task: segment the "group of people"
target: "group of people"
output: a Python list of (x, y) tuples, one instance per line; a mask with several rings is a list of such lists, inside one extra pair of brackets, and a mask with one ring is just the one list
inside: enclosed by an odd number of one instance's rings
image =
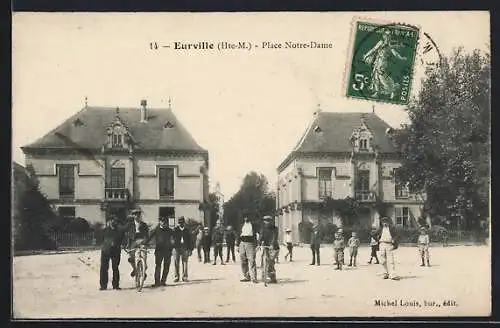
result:
[[(235, 252), (236, 234), (232, 226), (223, 227), (222, 223), (219, 220), (212, 231), (207, 227), (198, 226), (196, 234), (196, 245), (198, 260), (199, 262), (210, 263), (210, 252), (213, 246), (214, 253), (213, 265), (217, 265), (217, 257), (220, 257), (220, 264), (223, 265), (230, 261), (230, 255), (233, 262), (236, 262)], [(223, 259), (223, 247), (225, 241), (227, 251), (226, 256), (226, 260)]]
[[(379, 228), (371, 231), (369, 244), (371, 249), (370, 259), (367, 264), (372, 264), (372, 260), (375, 259), (375, 264), (382, 264), (384, 269), (383, 278), (385, 279), (400, 280), (396, 273), (394, 257), (394, 252), (398, 247), (398, 236), (390, 218), (383, 217)], [(349, 262), (348, 266), (357, 266), (358, 249), (361, 244), (356, 232), (352, 232), (351, 236), (345, 245), (345, 238), (343, 233), (343, 229), (338, 229), (335, 233), (333, 244), (335, 270), (342, 270), (342, 267), (345, 263), (344, 252), (347, 247), (349, 251)], [(430, 239), (426, 227), (421, 227), (417, 243), (422, 266), (430, 266), (429, 251)], [(317, 223), (313, 227), (311, 234), (311, 241), (310, 245), (312, 253), (312, 261), (310, 265), (320, 265), (320, 246), (322, 239), (321, 229)], [(380, 254), (380, 262), (378, 256)]]
[[(122, 248), (128, 250), (135, 249), (141, 245), (147, 245), (154, 236), (155, 242), (155, 270), (153, 287), (166, 286), (166, 281), (169, 271), (172, 255), (174, 256), (175, 272), (175, 277), (174, 282), (179, 282), (180, 278), (184, 281), (188, 281), (188, 258), (192, 255), (193, 247), (191, 232), (187, 229), (184, 216), (178, 219), (178, 225), (173, 229), (169, 228), (168, 223), (168, 218), (161, 217), (157, 226), (150, 231), (148, 226), (142, 219), (142, 215), (141, 210), (136, 209), (131, 212), (130, 220), (126, 222), (120, 222), (116, 216), (111, 216), (103, 232), (103, 243), (101, 249), (100, 282), (100, 290), (106, 290), (108, 283), (109, 262), (111, 261), (113, 274), (112, 281), (112, 285), (113, 289), (120, 290), (120, 280), (119, 267)], [(135, 252), (131, 251), (129, 254), (128, 261), (132, 267), (131, 276), (134, 277), (136, 272), (135, 263)], [(182, 275), (179, 273), (182, 265)]]
[[(280, 245), (278, 235), (278, 230), (271, 216), (264, 216), (259, 227), (244, 214), (241, 229), (237, 232), (230, 226), (224, 228), (221, 222), (217, 222), (212, 231), (207, 227), (198, 226), (194, 234), (187, 228), (184, 217), (178, 218), (178, 225), (172, 230), (168, 225), (168, 218), (161, 217), (157, 226), (151, 232), (142, 218), (141, 211), (137, 209), (131, 212), (131, 220), (124, 223), (112, 216), (104, 232), (104, 240), (101, 252), (100, 289), (107, 290), (109, 265), (111, 261), (113, 274), (112, 283), (113, 289), (119, 289), (119, 269), (121, 248), (134, 249), (141, 245), (147, 245), (154, 237), (155, 241), (155, 270), (153, 287), (166, 286), (172, 256), (174, 256), (175, 270), (174, 282), (188, 281), (188, 259), (196, 247), (199, 262), (210, 263), (210, 249), (214, 250), (212, 265), (216, 265), (219, 257), (221, 266), (228, 262), (231, 256), (232, 261), (236, 263), (235, 247), (240, 255), (242, 277), (241, 282), (249, 282), (258, 283), (257, 276), (256, 254), (262, 247), (268, 249), (268, 279), (270, 283), (277, 283), (275, 264), (279, 259)], [(383, 217), (379, 228), (371, 232), (369, 245), (371, 250), (369, 265), (374, 258), (376, 264), (382, 264), (384, 270), (383, 279), (399, 280), (395, 269), (394, 252), (398, 247), (398, 236), (391, 219)], [(345, 247), (349, 250), (349, 266), (357, 266), (357, 259), (360, 242), (356, 232), (352, 233), (346, 244), (343, 229), (337, 229), (333, 243), (335, 269), (340, 271), (345, 263), (344, 254)], [(320, 247), (323, 237), (319, 224), (317, 222), (313, 227), (310, 238), (310, 246), (312, 253), (312, 265), (320, 265)], [(422, 265), (430, 266), (429, 253), (429, 235), (423, 226), (417, 242)], [(284, 244), (287, 249), (285, 260), (293, 261), (293, 242), (290, 229), (285, 229)], [(129, 252), (128, 260), (132, 268), (131, 277), (135, 276), (135, 263), (134, 252)], [(223, 246), (225, 242), (227, 249), (225, 262), (223, 256)], [(182, 276), (179, 270), (182, 265)]]

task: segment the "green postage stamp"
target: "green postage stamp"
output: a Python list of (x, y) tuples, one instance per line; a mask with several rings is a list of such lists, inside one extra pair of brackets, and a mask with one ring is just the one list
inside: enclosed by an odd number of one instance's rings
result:
[(419, 28), (412, 26), (400, 24), (381, 24), (372, 22), (356, 21), (351, 41), (352, 47), (350, 67), (348, 65), (346, 92), (347, 97), (404, 105), (408, 104), (413, 76), (413, 70), (419, 34)]

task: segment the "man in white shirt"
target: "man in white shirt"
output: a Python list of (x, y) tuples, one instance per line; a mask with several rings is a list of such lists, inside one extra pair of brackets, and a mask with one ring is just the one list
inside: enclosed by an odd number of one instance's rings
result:
[(245, 215), (243, 224), (239, 235), (237, 241), (237, 246), (239, 250), (241, 263), (242, 272), (244, 277), (239, 281), (243, 282), (247, 282), (252, 281), (253, 283), (257, 283), (256, 275), (256, 256), (257, 234), (257, 229), (255, 225), (250, 221), (247, 215)]
[(399, 280), (396, 274), (395, 267), (394, 256), (393, 251), (398, 248), (397, 237), (396, 232), (392, 224), (392, 220), (386, 217), (381, 219), (381, 226), (377, 234), (379, 242), (380, 260), (383, 266), (384, 270), (383, 278), (386, 279)]
[(291, 229), (287, 228), (286, 231), (284, 243), (287, 248), (288, 251), (286, 255), (285, 254), (285, 259), (286, 261), (289, 255), (290, 261), (291, 262), (292, 262), (293, 250), (293, 242), (292, 238)]

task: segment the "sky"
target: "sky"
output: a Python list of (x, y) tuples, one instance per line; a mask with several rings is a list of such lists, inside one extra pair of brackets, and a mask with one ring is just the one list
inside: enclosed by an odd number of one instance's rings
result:
[[(170, 97), (173, 112), (201, 146), (209, 151), (211, 190), (218, 181), (227, 200), (238, 190), (245, 175), (252, 170), (264, 174), (273, 188), (277, 178), (277, 167), (293, 148), (311, 120), (316, 109), (334, 112), (372, 112), (375, 105), (375, 113), (393, 127), (409, 122), (402, 106), (344, 98), (345, 76), (349, 63), (352, 26), (355, 19), (384, 22), (395, 22), (417, 25), (432, 38), (442, 55), (449, 55), (455, 47), (463, 46), (467, 52), (476, 49), (490, 52), (490, 31), (489, 12), (460, 12), (252, 13), (13, 13), (13, 89), (12, 156), (14, 161), (24, 165), (24, 156), (20, 148), (45, 135), (83, 107), (86, 96), (89, 106), (139, 107), (141, 99), (147, 99), (149, 108), (166, 108)], [(332, 49), (262, 49), (217, 51), (179, 50), (160, 47), (178, 42), (235, 42), (244, 41), (260, 45), (264, 42), (283, 43), (287, 41), (331, 43)], [(413, 96), (417, 92), (424, 68), (417, 59), (414, 69)], [(159, 50), (150, 50), (150, 42), (157, 42)]]

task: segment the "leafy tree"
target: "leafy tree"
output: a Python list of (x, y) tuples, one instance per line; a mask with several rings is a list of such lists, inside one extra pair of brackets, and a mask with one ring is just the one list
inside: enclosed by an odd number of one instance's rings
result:
[(55, 247), (48, 235), (49, 228), (57, 221), (57, 217), (53, 211), (49, 202), (39, 189), (39, 183), (32, 167), (28, 165), (26, 169), (29, 177), (26, 181), (26, 187), (20, 196), (17, 206), (17, 214), (14, 218), (14, 223), (16, 228), (16, 232), (14, 240), (14, 249), (19, 250), (46, 249), (51, 249)]
[(448, 219), (453, 212), (463, 216), (466, 229), (476, 229), (480, 220), (488, 216), (490, 153), (490, 56), (477, 50), (467, 54), (460, 47), (448, 58), (444, 58), (439, 69), (427, 71), (422, 87), (417, 97), (410, 102), (407, 111), (411, 123), (395, 132), (395, 140), (399, 147), (404, 166), (398, 172), (400, 178), (407, 182), (411, 192), (427, 194), (425, 208), (431, 216), (442, 216)]
[(249, 172), (244, 178), (241, 186), (238, 192), (229, 199), (224, 205), (224, 210), (225, 222), (235, 227), (240, 226), (240, 218), (242, 215), (246, 215), (255, 220), (255, 222), (260, 224), (261, 218), (266, 215), (274, 215), (276, 202), (275, 195), (269, 189), (268, 180), (264, 175), (253, 172)]

